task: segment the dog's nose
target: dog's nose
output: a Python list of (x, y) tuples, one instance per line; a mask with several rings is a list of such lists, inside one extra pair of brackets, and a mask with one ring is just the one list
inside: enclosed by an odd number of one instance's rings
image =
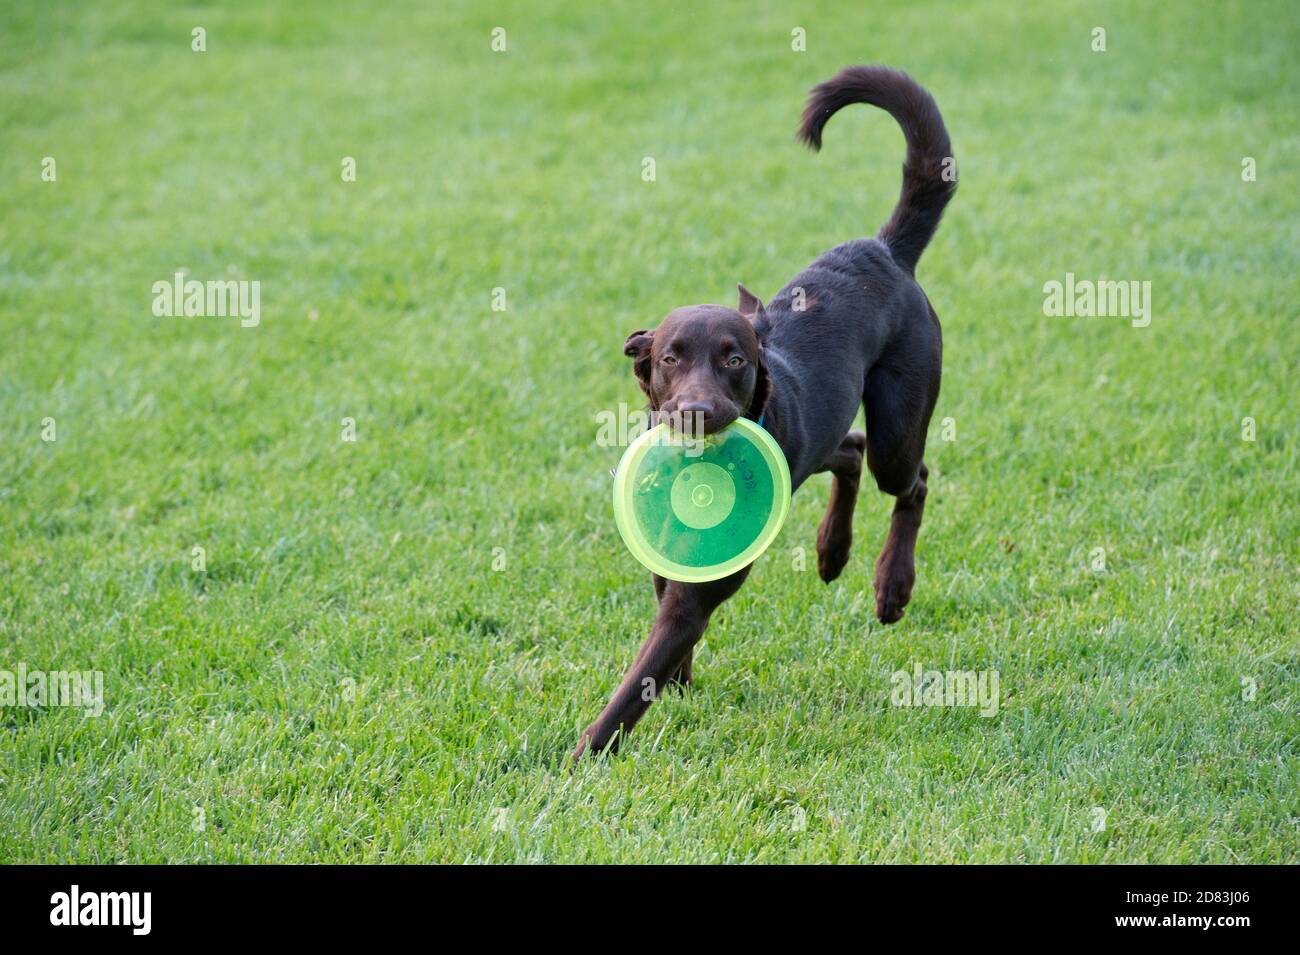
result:
[(706, 433), (709, 426), (715, 417), (715, 410), (712, 404), (704, 401), (695, 401), (679, 404), (677, 411), (681, 418), (681, 432), (689, 434), (699, 434)]

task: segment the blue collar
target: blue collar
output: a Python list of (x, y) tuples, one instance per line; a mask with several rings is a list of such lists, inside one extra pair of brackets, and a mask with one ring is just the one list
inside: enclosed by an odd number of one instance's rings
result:
[(759, 427), (763, 427), (765, 418), (765, 411), (756, 422)]

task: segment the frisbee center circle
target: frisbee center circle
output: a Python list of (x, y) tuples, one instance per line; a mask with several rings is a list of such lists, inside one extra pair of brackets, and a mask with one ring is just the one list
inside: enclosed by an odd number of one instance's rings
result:
[(736, 497), (734, 481), (725, 469), (717, 465), (705, 462), (698, 462), (685, 467), (675, 478), (671, 491), (671, 500), (673, 513), (683, 524), (697, 530), (712, 528), (726, 519), (733, 509)]

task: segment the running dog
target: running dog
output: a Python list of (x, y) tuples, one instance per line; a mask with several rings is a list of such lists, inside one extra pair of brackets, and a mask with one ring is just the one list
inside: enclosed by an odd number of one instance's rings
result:
[[(926, 500), (928, 471), (923, 459), (927, 430), (940, 387), (942, 346), (939, 320), (913, 273), (956, 187), (949, 136), (933, 97), (906, 74), (880, 66), (851, 66), (812, 90), (797, 135), (814, 150), (820, 150), (824, 125), (839, 109), (858, 102), (889, 111), (904, 131), (907, 148), (900, 200), (876, 238), (857, 238), (825, 252), (765, 304), (740, 284), (738, 306), (696, 305), (675, 309), (655, 329), (633, 331), (623, 347), (653, 413), (701, 422), (705, 434), (719, 432), (741, 415), (762, 423), (784, 450), (795, 490), (813, 473), (828, 471), (833, 475), (829, 504), (817, 534), (818, 572), (826, 583), (838, 578), (850, 555), (853, 516), (864, 460), (880, 491), (896, 497), (888, 537), (875, 566), (876, 616), (885, 625), (901, 620), (915, 584), (914, 551)], [(715, 609), (738, 590), (750, 572), (749, 566), (721, 580), (689, 584), (653, 576), (659, 609), (648, 638), (606, 708), (584, 732), (572, 757), (618, 747), (665, 684), (691, 682), (693, 650)], [(850, 430), (860, 405), (865, 408), (866, 433)]]

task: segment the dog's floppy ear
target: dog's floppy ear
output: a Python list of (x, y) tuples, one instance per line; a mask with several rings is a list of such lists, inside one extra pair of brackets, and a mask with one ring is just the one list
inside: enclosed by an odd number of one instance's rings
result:
[(654, 330), (647, 330), (643, 329), (635, 331), (628, 336), (624, 344), (624, 354), (633, 359), (633, 370), (643, 391), (650, 397), (651, 351), (653, 342)]
[(760, 343), (759, 357), (755, 387), (746, 416), (756, 421), (762, 416), (771, 393), (771, 378), (767, 367), (763, 348)]
[(738, 312), (748, 320), (753, 321), (766, 313), (762, 302), (742, 284), (738, 283), (739, 301)]

